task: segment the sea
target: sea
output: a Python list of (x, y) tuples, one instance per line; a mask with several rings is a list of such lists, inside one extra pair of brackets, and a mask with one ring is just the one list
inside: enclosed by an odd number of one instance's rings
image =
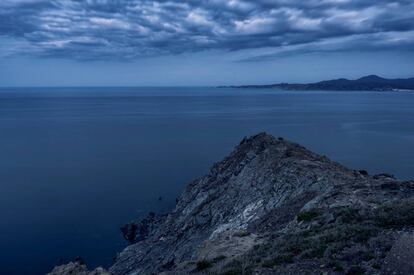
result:
[(414, 178), (414, 92), (288, 91), (260, 89), (240, 89), (205, 87), (121, 87), (98, 87), (38, 88), (0, 88), (0, 274), (45, 274), (58, 264), (82, 257), (89, 267), (110, 266), (114, 258), (127, 244), (120, 232), (120, 227), (127, 222), (144, 217), (150, 211), (161, 213), (171, 210), (186, 185), (193, 180), (206, 174), (213, 163), (222, 159), (245, 137), (264, 132), (293, 141), (354, 169), (367, 171), (371, 174), (387, 172), (401, 179)]

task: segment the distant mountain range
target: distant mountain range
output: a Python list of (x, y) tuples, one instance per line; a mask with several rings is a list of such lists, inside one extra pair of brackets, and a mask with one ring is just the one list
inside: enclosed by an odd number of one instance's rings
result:
[(289, 90), (320, 90), (343, 91), (389, 91), (410, 90), (414, 90), (414, 78), (400, 79), (387, 79), (374, 75), (370, 75), (354, 80), (349, 80), (344, 78), (313, 83), (301, 84), (296, 84), (284, 83), (265, 85), (254, 85), (232, 86), (227, 86), (234, 88), (271, 88)]

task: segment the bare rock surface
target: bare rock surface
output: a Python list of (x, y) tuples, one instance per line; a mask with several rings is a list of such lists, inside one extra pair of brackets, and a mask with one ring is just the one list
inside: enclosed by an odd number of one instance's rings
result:
[[(414, 181), (402, 182), (387, 174), (371, 176), (365, 171), (354, 171), (315, 153), (297, 144), (262, 133), (250, 138), (245, 138), (228, 157), (213, 166), (207, 175), (191, 183), (180, 198), (174, 210), (162, 217), (149, 217), (143, 222), (137, 222), (138, 227), (144, 225), (145, 236), (134, 236), (138, 241), (120, 253), (110, 271), (115, 274), (183, 274), (194, 273), (217, 274), (408, 274), (413, 270), (408, 263), (414, 261), (412, 253), (404, 254), (406, 241), (395, 242), (414, 230)], [(397, 264), (397, 258), (408, 265)], [(155, 226), (147, 223), (153, 219)]]
[(388, 274), (392, 275), (393, 274), (397, 275), (414, 274), (414, 234), (405, 234), (400, 237), (394, 244), (390, 252), (386, 258), (384, 263), (383, 270), (383, 274)]
[(110, 275), (110, 273), (102, 268), (100, 267), (97, 268), (92, 271), (89, 271), (87, 267), (84, 263), (76, 261), (72, 262), (70, 262), (66, 264), (59, 266), (56, 267), (49, 273), (46, 275)]
[[(174, 208), (168, 215), (158, 216), (152, 214), (143, 220), (128, 224), (123, 230), (123, 234), (132, 244), (118, 255), (114, 264), (109, 270), (113, 274), (322, 274), (410, 274), (413, 260), (411, 250), (407, 249), (407, 237), (412, 243), (412, 233), (414, 229), (414, 181), (399, 181), (389, 174), (369, 176), (367, 172), (351, 170), (323, 156), (318, 155), (295, 143), (262, 133), (243, 140), (228, 157), (213, 166), (208, 174), (189, 184)], [(399, 260), (408, 265), (397, 264)]]

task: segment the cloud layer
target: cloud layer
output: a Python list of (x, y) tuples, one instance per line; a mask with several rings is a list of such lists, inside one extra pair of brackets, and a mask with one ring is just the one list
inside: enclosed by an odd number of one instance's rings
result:
[(0, 37), (4, 42), (1, 48), (2, 55), (25, 54), (85, 60), (108, 59), (130, 60), (148, 56), (154, 56), (213, 50), (235, 51), (255, 49), (270, 49), (276, 52), (247, 58), (254, 61), (287, 54), (327, 51), (373, 50), (383, 49), (404, 50), (414, 50), (414, 2), (410, 0), (358, 0), (224, 0), (188, 1), (172, 0), (168, 1), (128, 0), (2, 0), (0, 4)]

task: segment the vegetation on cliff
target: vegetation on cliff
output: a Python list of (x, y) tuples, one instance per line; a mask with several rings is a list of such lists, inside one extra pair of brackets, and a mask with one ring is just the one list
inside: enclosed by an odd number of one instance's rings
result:
[(390, 174), (370, 175), (365, 171), (352, 170), (312, 152), (297, 144), (262, 133), (250, 138), (245, 138), (228, 157), (213, 166), (207, 175), (191, 183), (180, 198), (174, 210), (166, 215), (159, 216), (152, 213), (146, 219), (131, 223), (123, 228), (123, 234), (132, 243), (117, 256), (114, 265), (108, 270), (113, 274), (321, 274), (413, 274), (414, 236), (414, 181), (400, 182)]

